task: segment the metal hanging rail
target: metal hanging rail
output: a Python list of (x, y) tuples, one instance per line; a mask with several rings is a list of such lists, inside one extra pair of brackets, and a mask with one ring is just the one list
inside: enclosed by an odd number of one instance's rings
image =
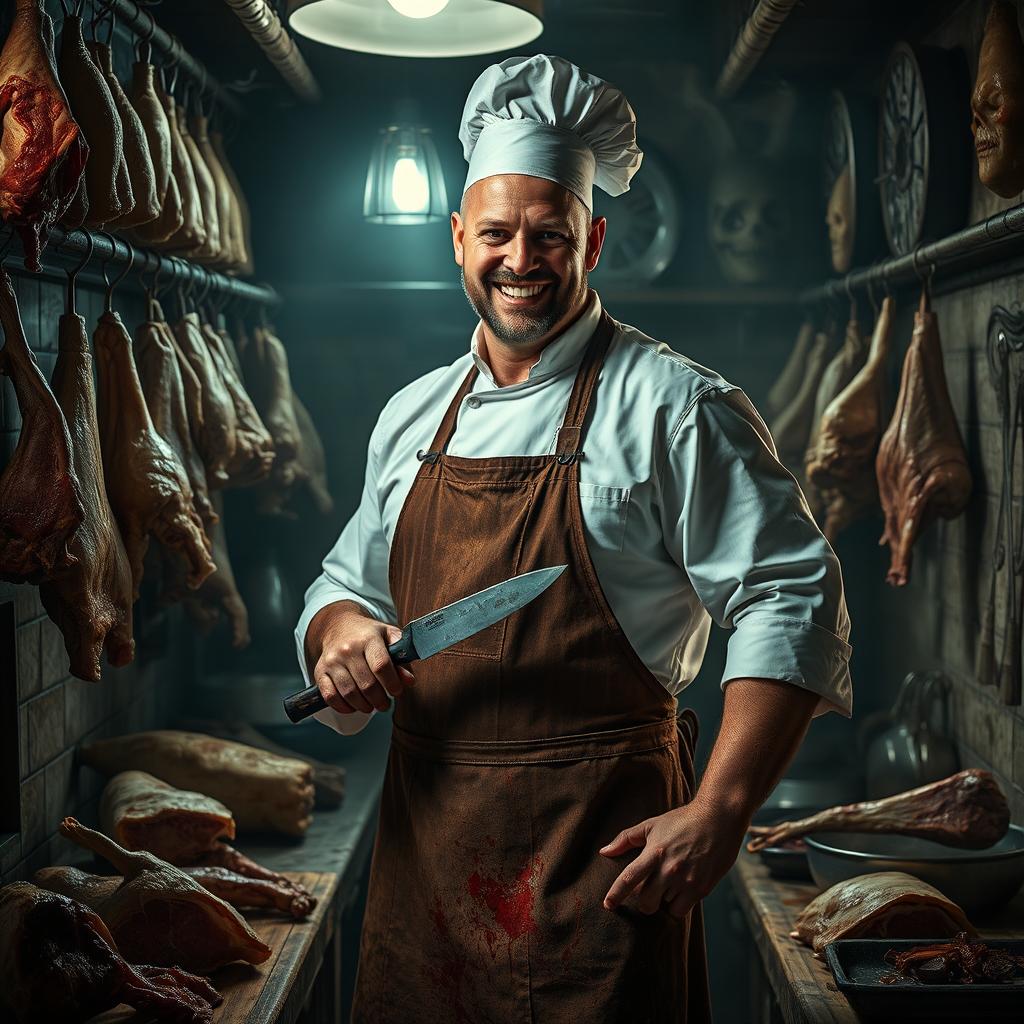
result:
[[(44, 273), (57, 274), (80, 262), (80, 258), (91, 250), (89, 262), (143, 272), (159, 272), (161, 286), (174, 282), (186, 284), (191, 282), (209, 291), (236, 298), (255, 305), (268, 306), (281, 304), (281, 297), (273, 288), (235, 279), (176, 256), (169, 256), (133, 246), (104, 232), (97, 233), (81, 228), (68, 231), (55, 226), (51, 231), (48, 244), (41, 261)], [(21, 262), (20, 248), (16, 244), (3, 263), (10, 269), (13, 261)], [(24, 270), (26, 276), (35, 277), (31, 272)]]
[(871, 267), (858, 270), (801, 293), (798, 301), (805, 306), (841, 299), (853, 291), (881, 285), (897, 287), (921, 283), (927, 277), (972, 271), (975, 281), (989, 280), (1006, 272), (1008, 258), (1024, 255), (1024, 204), (1020, 204), (938, 241), (920, 246), (913, 253), (887, 259)]
[(188, 53), (177, 38), (159, 27), (149, 9), (141, 6), (132, 0), (109, 0), (109, 7), (116, 13), (119, 23), (150, 43), (152, 47), (169, 57), (182, 72), (198, 82), (202, 90), (215, 97), (218, 103), (237, 117), (243, 116), (243, 109), (234, 96), (206, 70), (203, 64)]
[(308, 102), (318, 102), (321, 98), (320, 90), (305, 60), (292, 37), (272, 7), (264, 0), (225, 0), (292, 90), (302, 99)]

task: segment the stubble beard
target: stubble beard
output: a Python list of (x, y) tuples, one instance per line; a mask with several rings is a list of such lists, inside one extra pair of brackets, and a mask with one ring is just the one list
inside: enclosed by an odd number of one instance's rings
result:
[[(463, 290), (469, 304), (498, 341), (511, 346), (532, 344), (547, 336), (567, 313), (569, 305), (560, 301), (557, 291), (547, 310), (534, 313), (515, 313), (506, 317), (498, 313), (488, 296), (488, 284), (483, 282), (480, 294), (475, 296), (467, 283), (464, 268), (459, 271)], [(585, 272), (578, 290), (580, 295), (585, 295), (588, 288), (587, 276)]]

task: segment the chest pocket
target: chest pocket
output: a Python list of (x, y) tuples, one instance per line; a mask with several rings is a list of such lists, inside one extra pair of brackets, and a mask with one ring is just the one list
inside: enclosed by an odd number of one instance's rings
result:
[(630, 489), (582, 483), (579, 485), (581, 509), (588, 541), (595, 544), (601, 551), (621, 551), (623, 547), (630, 497)]

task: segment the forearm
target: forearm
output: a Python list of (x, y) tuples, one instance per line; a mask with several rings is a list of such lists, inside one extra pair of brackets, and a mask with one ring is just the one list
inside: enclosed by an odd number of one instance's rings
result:
[(695, 802), (719, 813), (723, 812), (746, 825), (782, 776), (803, 740), (819, 698), (817, 694), (791, 684), (773, 680), (745, 678), (731, 680), (725, 687), (724, 708), (721, 726), (696, 797)]

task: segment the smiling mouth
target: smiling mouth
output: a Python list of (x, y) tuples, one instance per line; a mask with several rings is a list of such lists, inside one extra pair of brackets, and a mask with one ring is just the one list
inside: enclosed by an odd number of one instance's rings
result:
[(518, 285), (507, 284), (498, 282), (492, 282), (492, 287), (501, 294), (502, 298), (508, 302), (520, 306), (531, 305), (537, 302), (550, 286), (548, 283), (534, 283)]

